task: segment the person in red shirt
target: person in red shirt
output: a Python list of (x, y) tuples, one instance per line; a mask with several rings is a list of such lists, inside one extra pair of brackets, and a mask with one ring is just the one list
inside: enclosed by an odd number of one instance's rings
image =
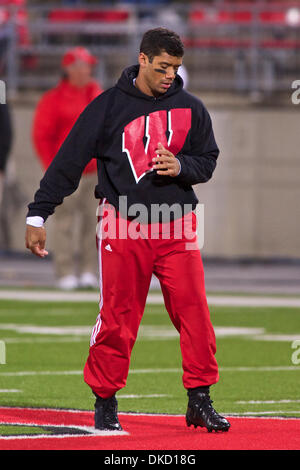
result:
[[(32, 132), (33, 143), (44, 170), (47, 169), (81, 113), (91, 101), (97, 97), (103, 91), (100, 85), (92, 77), (93, 67), (98, 60), (84, 47), (76, 47), (66, 52), (62, 59), (62, 67), (64, 75), (56, 87), (46, 92), (39, 101), (35, 113)], [(79, 287), (97, 287), (98, 283), (96, 274), (97, 270), (95, 252), (96, 248), (94, 232), (96, 209), (93, 193), (97, 176), (97, 168), (96, 159), (92, 159), (87, 165), (84, 171), (82, 180), (76, 193), (57, 208), (55, 215), (55, 234), (53, 243), (55, 268), (57, 279), (57, 286), (64, 289), (71, 289)], [(81, 248), (79, 256), (75, 256), (75, 247), (76, 237)], [(75, 261), (78, 257), (79, 264), (76, 268)]]

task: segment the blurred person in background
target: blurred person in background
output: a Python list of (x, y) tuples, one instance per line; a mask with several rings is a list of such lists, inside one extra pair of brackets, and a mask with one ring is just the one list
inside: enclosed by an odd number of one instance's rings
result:
[[(29, 26), (29, 21), (27, 7), (27, 0), (0, 0), (0, 27), (8, 25), (13, 19), (16, 27), (15, 31), (16, 33), (16, 41), (18, 45), (26, 48), (31, 45), (31, 40)], [(4, 68), (5, 64), (7, 50), (10, 39), (4, 35), (0, 40), (0, 71)], [(26, 53), (24, 52), (20, 58), (20, 63), (23, 68), (35, 68), (38, 59), (30, 53)]]
[[(95, 260), (95, 253), (96, 247), (94, 225), (96, 208), (93, 190), (97, 179), (97, 167), (96, 160), (92, 159), (86, 167), (79, 188), (73, 196), (67, 199), (65, 203), (57, 208), (54, 219), (54, 261), (58, 287), (62, 289), (89, 288), (98, 288), (97, 264)], [(58, 150), (72, 128), (80, 114), (92, 100), (102, 93), (101, 87), (92, 77), (93, 66), (97, 63), (97, 59), (86, 49), (82, 47), (75, 47), (66, 52), (62, 59), (63, 77), (56, 87), (46, 92), (39, 102), (35, 113), (32, 133), (34, 145), (44, 170), (50, 165)], [(76, 254), (75, 246), (76, 240), (81, 251)], [(78, 265), (76, 270), (76, 260)]]
[(188, 89), (189, 83), (189, 75), (187, 70), (185, 66), (183, 65), (181, 65), (178, 71), (179, 75), (180, 75), (183, 81), (183, 88)]
[[(12, 124), (9, 106), (8, 104), (0, 104), (0, 250), (10, 250), (11, 234), (11, 225), (9, 222), (8, 214), (9, 208), (8, 209), (9, 187), (7, 173), (7, 165), (12, 145), (13, 133), (12, 128)], [(13, 210), (16, 209), (14, 205)], [(14, 204), (15, 200), (12, 201)]]
[(10, 112), (7, 104), (0, 104), (0, 208), (1, 204), (4, 187), (5, 170), (8, 158), (12, 143), (12, 127), (11, 123)]
[(13, 17), (15, 19), (18, 38), (18, 43), (25, 46), (30, 44), (30, 39), (28, 23), (28, 13), (26, 8), (27, 4), (26, 0), (0, 0), (0, 24), (6, 25)]

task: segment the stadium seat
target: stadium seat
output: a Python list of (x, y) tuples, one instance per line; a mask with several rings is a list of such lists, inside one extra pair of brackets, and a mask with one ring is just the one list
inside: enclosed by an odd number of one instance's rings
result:
[(252, 21), (252, 12), (249, 10), (235, 10), (237, 11), (225, 10), (216, 11), (208, 10), (195, 10), (190, 12), (189, 17), (189, 22), (194, 25), (198, 23), (214, 23), (218, 24), (231, 23), (247, 23)]
[(248, 23), (252, 21), (252, 12), (250, 11), (244, 10), (246, 11), (220, 11), (218, 14), (218, 22), (221, 23)]
[(53, 10), (49, 12), (48, 19), (52, 22), (74, 22), (83, 21), (85, 20), (86, 10), (74, 10), (56, 9), (58, 10)]
[(79, 22), (84, 21), (113, 23), (125, 21), (129, 19), (129, 12), (125, 10), (98, 10), (76, 9), (55, 9), (50, 12), (48, 17), (50, 22)]
[(87, 12), (86, 19), (89, 20), (94, 21), (115, 22), (121, 22), (125, 21), (129, 19), (129, 12), (127, 11), (113, 10), (109, 11), (91, 11)]
[(243, 24), (258, 20), (260, 23), (272, 25), (271, 24), (277, 25), (280, 24), (284, 25), (288, 23), (287, 18), (287, 10), (282, 8), (277, 10), (267, 10), (259, 11), (257, 17), (254, 10), (241, 9), (231, 10), (231, 9), (216, 11), (210, 9), (208, 10), (192, 10), (189, 14), (189, 22), (192, 26), (201, 23), (230, 24)]
[(259, 13), (259, 19), (262, 23), (275, 24), (283, 24), (283, 26), (286, 22), (286, 12), (281, 10), (282, 11), (263, 11)]
[(217, 49), (243, 49), (251, 47), (251, 40), (243, 40), (227, 38), (219, 38), (221, 39), (215, 38), (183, 38), (183, 41), (186, 48), (198, 48), (202, 49), (206, 48)]

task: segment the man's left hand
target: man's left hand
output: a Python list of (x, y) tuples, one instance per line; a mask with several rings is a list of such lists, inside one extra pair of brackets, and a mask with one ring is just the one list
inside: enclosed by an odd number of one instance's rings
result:
[(180, 164), (177, 158), (169, 150), (165, 149), (161, 143), (159, 143), (156, 152), (159, 155), (153, 159), (154, 164), (153, 167), (157, 172), (157, 174), (162, 175), (167, 175), (173, 177), (177, 176), (180, 171)]

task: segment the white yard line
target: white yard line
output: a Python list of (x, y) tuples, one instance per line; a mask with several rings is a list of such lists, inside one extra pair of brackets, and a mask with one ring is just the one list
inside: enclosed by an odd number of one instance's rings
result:
[(255, 417), (255, 415), (265, 415), (278, 414), (300, 414), (300, 411), (298, 410), (294, 411), (286, 410), (276, 410), (272, 411), (260, 411), (242, 412), (234, 413), (222, 412), (222, 414), (224, 414), (227, 416), (251, 416)]
[[(251, 367), (220, 367), (219, 370), (223, 372), (267, 372), (288, 371), (286, 372), (295, 371), (300, 372), (300, 365), (298, 366), (273, 366)], [(84, 371), (80, 370), (71, 370), (69, 371), (27, 371), (5, 372), (0, 372), (0, 376), (12, 377), (17, 376), (21, 377), (23, 376), (50, 375), (48, 376), (55, 375), (82, 375)], [(182, 373), (182, 368), (150, 368), (148, 369), (133, 369), (129, 371), (129, 374), (147, 374)]]
[(61, 337), (57, 337), (57, 336), (42, 338), (44, 337), (38, 337), (24, 338), (20, 337), (8, 338), (2, 338), (5, 344), (19, 344), (23, 343), (27, 344), (40, 343), (73, 343), (82, 342), (86, 343), (88, 340), (86, 334), (85, 336)]
[[(0, 323), (0, 330), (4, 330), (13, 331), (20, 334), (52, 335), (57, 336), (74, 336), (83, 335), (90, 336), (92, 330), (91, 326), (81, 325), (83, 326), (44, 326), (32, 324), (8, 323)], [(155, 339), (175, 339), (179, 338), (179, 333), (174, 327), (166, 325), (143, 325), (139, 327), (138, 339), (144, 338)], [(223, 327), (217, 326), (215, 329), (215, 333), (217, 337), (246, 336), (263, 335), (266, 331), (262, 328), (248, 327), (239, 327), (229, 326)]]
[(13, 331), (20, 334), (27, 334), (46, 335), (65, 336), (69, 335), (73, 336), (82, 335), (90, 335), (92, 330), (92, 326), (62, 326), (58, 327), (54, 326), (46, 326), (26, 324), (10, 323), (0, 323), (0, 330), (4, 330)]
[(243, 401), (237, 401), (234, 403), (239, 404), (255, 404), (253, 405), (260, 404), (270, 404), (295, 403), (300, 403), (300, 400), (298, 399), (293, 400), (291, 399), (284, 399), (280, 400), (269, 400), (261, 401), (257, 400)]
[(300, 308), (300, 298), (296, 298), (288, 297), (287, 298), (281, 297), (272, 297), (238, 296), (208, 296), (208, 304), (219, 306), (225, 306), (248, 307), (285, 307)]
[(0, 389), (0, 393), (20, 393), (23, 391), (16, 389)]
[(67, 375), (65, 376), (72, 375), (82, 375), (84, 371), (80, 370), (76, 370), (78, 371), (28, 371), (8, 372), (0, 372), (0, 376), (13, 377), (34, 376), (41, 376), (46, 375), (44, 376), (61, 375)]
[(117, 394), (117, 398), (120, 399), (128, 399), (135, 398), (133, 399), (148, 398), (159, 398), (172, 397), (172, 395), (162, 394), (151, 394), (145, 395), (131, 394), (123, 395)]
[(300, 342), (300, 333), (296, 334), (269, 334), (253, 336), (250, 338), (255, 341), (280, 342), (291, 342), (299, 340)]
[[(32, 439), (49, 439), (56, 438), (54, 439), (76, 438), (85, 436), (92, 437), (96, 437), (100, 436), (104, 437), (115, 436), (127, 436), (131, 434), (125, 431), (101, 431), (89, 426), (79, 426), (73, 425), (71, 426), (65, 426), (67, 427), (89, 432), (89, 434), (84, 433), (82, 434), (76, 434), (72, 433), (68, 434), (53, 434), (55, 435), (47, 434), (33, 434), (4, 436), (0, 436), (1, 440), (12, 440), (19, 439), (17, 440)], [(26, 427), (32, 426), (40, 428), (47, 427), (47, 425), (43, 425), (35, 424), (27, 425), (26, 423)], [(52, 425), (52, 424), (48, 426), (55, 427), (58, 429), (63, 426), (57, 425)], [(7, 423), (12, 426), (17, 425), (14, 423)], [(20, 423), (19, 426), (24, 426), (24, 423)], [(6, 423), (0, 423), (1, 425)]]
[[(95, 292), (83, 292), (43, 291), (38, 291), (6, 290), (0, 290), (0, 300), (12, 300), (35, 301), (72, 302), (99, 302), (99, 293)], [(242, 306), (265, 307), (300, 307), (300, 298), (286, 297), (251, 296), (213, 295), (209, 295), (207, 299), (209, 304), (213, 305), (228, 306)], [(148, 293), (147, 303), (152, 304), (164, 304), (163, 297), (161, 294)]]
[(75, 292), (53, 291), (33, 291), (11, 290), (0, 290), (0, 299), (5, 300), (15, 300), (34, 301), (38, 301), (69, 302), (99, 302), (99, 294), (94, 292)]
[[(83, 326), (44, 326), (32, 324), (8, 323), (0, 323), (0, 330), (8, 331), (12, 331), (18, 334), (18, 337), (2, 337), (3, 341), (8, 344), (19, 343), (33, 343), (37, 342), (41, 343), (50, 342), (75, 342), (86, 341), (90, 335), (92, 330), (91, 326), (81, 325)], [(292, 342), (296, 340), (300, 340), (300, 333), (296, 334), (266, 334), (265, 329), (253, 327), (216, 326), (214, 330), (217, 338), (236, 337), (243, 337), (250, 340), (259, 341)], [(179, 340), (179, 334), (174, 327), (166, 325), (142, 325), (139, 329), (137, 341), (160, 341)], [(35, 335), (38, 337), (28, 337), (22, 335)]]
[(219, 370), (223, 372), (264, 372), (283, 371), (296, 371), (300, 372), (300, 366), (261, 366), (257, 367), (253, 366), (254, 367), (220, 367)]

